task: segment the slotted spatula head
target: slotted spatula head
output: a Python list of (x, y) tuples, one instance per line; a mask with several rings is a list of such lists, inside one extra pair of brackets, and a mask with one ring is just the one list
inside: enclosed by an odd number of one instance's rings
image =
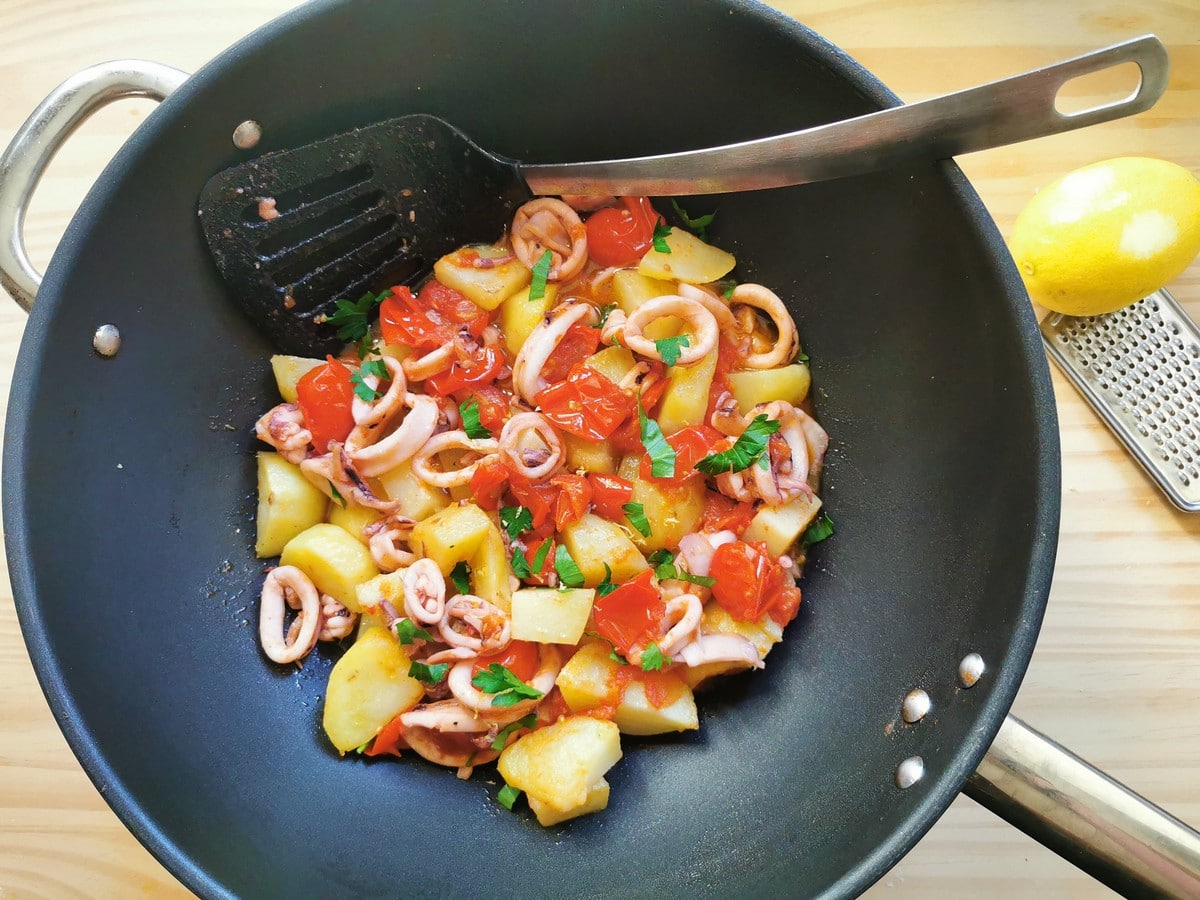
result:
[[(432, 116), (409, 115), (348, 132), (293, 149), (274, 152), (216, 174), (205, 185), (198, 206), (204, 233), (214, 259), (235, 299), (280, 352), (319, 356), (343, 346), (335, 327), (323, 321), (338, 299), (355, 300), (366, 292), (413, 280), (428, 272), (437, 258), (464, 244), (494, 242), (516, 208), (531, 196), (514, 164), (488, 154), (447, 123)], [(274, 200), (275, 218), (264, 218), (259, 202)]]

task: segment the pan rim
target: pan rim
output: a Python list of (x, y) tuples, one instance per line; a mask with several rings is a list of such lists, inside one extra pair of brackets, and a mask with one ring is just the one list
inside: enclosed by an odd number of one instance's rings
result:
[[(53, 653), (51, 636), (46, 629), (26, 534), (22, 526), (31, 501), (25, 480), (26, 460), (30, 453), (28, 409), (41, 371), (32, 363), (44, 357), (46, 325), (57, 313), (73, 258), (121, 182), (184, 108), (230, 65), (263, 49), (284, 33), (334, 9), (351, 6), (355, 0), (319, 0), (275, 18), (210, 60), (148, 118), (105, 168), (67, 228), (22, 335), (10, 395), (3, 461), (3, 513), (8, 561), (18, 619), (40, 685), (60, 729), (95, 787), (125, 826), (187, 888), (202, 896), (235, 896), (163, 832), (113, 770), (91, 731), (84, 727), (74, 698), (67, 692), (61, 660)], [(945, 811), (987, 751), (1014, 700), (1028, 666), (1044, 614), (1057, 549), (1060, 508), (1061, 463), (1056, 412), (1047, 361), (1042, 350), (1035, 317), (1019, 275), (993, 219), (957, 165), (950, 161), (940, 163), (940, 174), (974, 226), (981, 246), (1019, 326), (1020, 347), (1028, 370), (1034, 410), (1038, 492), (1023, 603), (1003, 658), (990, 667), (997, 674), (991, 693), (976, 715), (977, 724), (945, 770), (927, 777), (926, 796), (891, 835), (829, 887), (824, 896), (856, 896), (880, 878), (917, 843)], [(900, 99), (848, 54), (798, 22), (753, 0), (726, 0), (721, 4), (765, 21), (880, 108), (899, 105)]]

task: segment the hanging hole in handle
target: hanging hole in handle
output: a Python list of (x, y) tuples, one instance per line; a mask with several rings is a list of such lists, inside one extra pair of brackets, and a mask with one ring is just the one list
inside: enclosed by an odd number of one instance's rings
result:
[(1127, 61), (1120, 64), (1074, 77), (1063, 83), (1055, 95), (1055, 109), (1059, 114), (1070, 117), (1093, 112), (1130, 101), (1142, 87), (1142, 70), (1135, 61)]

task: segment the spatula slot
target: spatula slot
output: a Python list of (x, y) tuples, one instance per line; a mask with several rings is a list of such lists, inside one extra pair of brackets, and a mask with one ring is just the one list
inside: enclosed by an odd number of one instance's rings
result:
[[(277, 193), (274, 197), (276, 211), (282, 216), (297, 209), (340, 192), (345, 191), (371, 179), (374, 175), (373, 167), (368, 163), (362, 163), (349, 169), (337, 171), (299, 187)], [(260, 223), (264, 220), (259, 216), (259, 208), (257, 200), (243, 210), (244, 221), (250, 224)]]
[(303, 218), (287, 224), (258, 243), (255, 249), (259, 258), (265, 261), (293, 247), (332, 231), (354, 220), (370, 209), (380, 207), (384, 192), (376, 190), (357, 196), (352, 196), (348, 201), (332, 207), (311, 218)]
[[(302, 282), (308, 273), (318, 277), (331, 265), (347, 261), (352, 257), (360, 260), (378, 246), (379, 242), (395, 232), (398, 223), (395, 215), (387, 215), (381, 218), (371, 219), (331, 240), (329, 233), (319, 236), (292, 248), (289, 252), (290, 261), (271, 273), (271, 279), (278, 288)], [(404, 243), (404, 237), (397, 235), (394, 241), (398, 248)]]

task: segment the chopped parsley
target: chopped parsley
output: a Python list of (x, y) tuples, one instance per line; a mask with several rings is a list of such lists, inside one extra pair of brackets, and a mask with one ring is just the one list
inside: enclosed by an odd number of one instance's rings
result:
[(577, 588), (582, 586), (584, 582), (584, 577), (581, 570), (564, 545), (560, 544), (556, 548), (555, 561), (555, 567), (561, 583), (570, 588)]
[(810, 357), (802, 350), (797, 353), (795, 361), (798, 362), (802, 362), (806, 363), (810, 361)]
[(671, 227), (665, 224), (660, 222), (655, 225), (652, 237), (653, 249), (659, 253), (670, 254), (672, 251), (666, 239), (671, 234)]
[(466, 594), (470, 593), (471, 586), (470, 581), (471, 569), (468, 563), (464, 561), (460, 561), (454, 567), (450, 573), (450, 578), (459, 594)]
[(484, 439), (493, 437), (492, 432), (481, 424), (478, 401), (472, 398), (458, 405), (464, 431), (470, 439)]
[(529, 579), (533, 574), (522, 550), (518, 547), (513, 547), (510, 563), (511, 567), (515, 576), (520, 579)]
[(597, 586), (595, 590), (597, 597), (603, 597), (615, 591), (618, 587), (611, 581), (611, 570), (608, 564), (604, 562), (605, 575), (603, 579)]
[(342, 299), (335, 301), (335, 311), (324, 319), (325, 323), (335, 326), (337, 330), (337, 336), (343, 341), (360, 341), (368, 335), (370, 329), (369, 316), (372, 308), (390, 295), (390, 290), (376, 296), (368, 292), (356, 301), (350, 301)]
[(472, 679), (471, 684), (482, 692), (493, 695), (491, 706), (499, 708), (508, 708), (526, 699), (540, 699), (543, 694), (520, 679), (506, 667), (498, 663), (491, 663), (486, 670), (478, 671)]
[(544, 568), (546, 560), (552, 540), (546, 538), (539, 547), (531, 562), (532, 570), (534, 574), (541, 574)]
[(413, 661), (410, 666), (408, 675), (417, 680), (430, 685), (440, 684), (446, 677), (450, 668), (449, 663), (443, 663), (430, 665), (417, 661)]
[(675, 565), (675, 557), (671, 552), (665, 549), (661, 549), (652, 553), (648, 561), (654, 568), (656, 577), (660, 580), (679, 580), (705, 587), (711, 587), (716, 583), (716, 579), (708, 576), (699, 576), (681, 569)]
[(680, 358), (682, 348), (690, 346), (690, 338), (685, 334), (677, 336), (654, 340), (655, 347), (658, 352), (663, 363), (669, 367), (674, 366)]
[(532, 511), (522, 506), (510, 507), (500, 507), (499, 516), (501, 524), (507, 533), (511, 541), (516, 541), (522, 533), (532, 529), (533, 525)]
[(627, 659), (614, 648), (610, 651), (609, 658), (621, 665), (627, 665), (629, 664)]
[(533, 729), (537, 723), (537, 713), (534, 712), (516, 721), (511, 723), (498, 732), (497, 736), (490, 746), (494, 750), (503, 750), (510, 735), (519, 728)]
[(686, 227), (702, 240), (707, 240), (706, 229), (714, 222), (716, 212), (692, 218), (672, 197), (671, 203), (674, 210)]
[(607, 322), (609, 315), (618, 308), (618, 304), (614, 303), (610, 303), (603, 306), (599, 309), (599, 320), (597, 325), (593, 326), (598, 329), (603, 329)]
[(335, 484), (331, 481), (327, 480), (332, 494), (332, 498), (341, 508), (346, 509), (346, 503), (345, 499), (338, 490)]
[(639, 398), (638, 409), (641, 441), (651, 459), (651, 475), (656, 478), (673, 478), (675, 474), (676, 452), (667, 441), (658, 423), (653, 419), (647, 417)]
[(622, 509), (631, 525), (644, 537), (649, 538), (651, 535), (651, 526), (645, 514), (643, 504), (634, 502), (630, 502), (622, 505)]
[(512, 810), (514, 804), (521, 795), (522, 791), (510, 785), (506, 784), (499, 790), (497, 797), (498, 802), (508, 810)]
[(807, 528), (802, 539), (803, 545), (807, 547), (825, 540), (835, 533), (834, 524), (827, 514), (823, 512)]
[(528, 297), (528, 301), (537, 301), (542, 299), (545, 295), (547, 284), (552, 263), (552, 252), (547, 249), (531, 269), (532, 277)]
[(413, 643), (415, 639), (419, 639), (432, 641), (434, 638), (429, 632), (417, 626), (411, 619), (405, 618), (400, 618), (393, 624), (400, 644), (405, 645), (409, 645)]
[(717, 282), (717, 286), (725, 300), (730, 300), (733, 292), (739, 284), (733, 279), (724, 279)]
[(643, 651), (641, 663), (641, 668), (645, 671), (656, 671), (662, 669), (665, 661), (664, 656), (657, 643), (652, 643)]
[(771, 420), (763, 413), (754, 418), (730, 449), (705, 457), (695, 464), (695, 469), (710, 477), (727, 473), (743, 471), (755, 463), (766, 449), (770, 436), (778, 431), (780, 426), (778, 421)]
[(372, 403), (380, 397), (383, 392), (371, 386), (365, 382), (365, 377), (373, 376), (381, 380), (388, 378), (389, 373), (383, 360), (376, 358), (362, 361), (359, 370), (351, 375), (351, 382), (354, 387), (355, 396), (367, 403)]

